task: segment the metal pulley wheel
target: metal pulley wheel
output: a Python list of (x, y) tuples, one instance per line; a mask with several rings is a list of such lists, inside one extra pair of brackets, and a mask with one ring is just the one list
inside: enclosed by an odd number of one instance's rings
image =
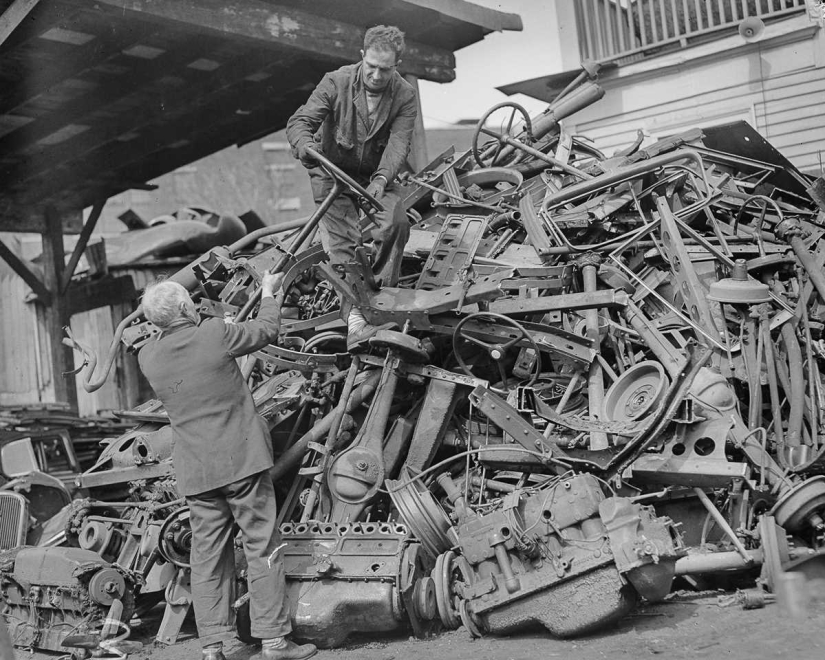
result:
[(456, 553), (450, 550), (438, 556), (432, 573), (435, 589), (435, 594), (439, 617), (446, 628), (455, 630), (461, 626), (460, 611), (460, 598), (452, 590), (452, 578), (455, 567)]
[(438, 611), (434, 581), (431, 577), (425, 576), (416, 581), (413, 591), (413, 600), (417, 615), (422, 619), (428, 621), (432, 621), (438, 615)]
[[(427, 552), (434, 557), (450, 549), (457, 541), (450, 519), (428, 489), (416, 479), (411, 479), (412, 473), (406, 468), (398, 481), (388, 480), (385, 483), (391, 499), (401, 515), (404, 521)], [(398, 483), (409, 482), (399, 488)]]
[(126, 583), (124, 578), (115, 568), (104, 568), (92, 576), (88, 585), (89, 596), (95, 602), (105, 606), (111, 605), (115, 599), (119, 599), (123, 598), (126, 588)]
[(189, 568), (192, 542), (192, 533), (189, 520), (190, 514), (188, 507), (184, 507), (167, 517), (162, 526), (159, 541), (158, 549), (162, 557), (176, 566), (183, 568)]
[(606, 421), (624, 422), (638, 420), (655, 411), (665, 396), (669, 383), (662, 364), (657, 361), (644, 361), (635, 365), (623, 373), (611, 386), (606, 393), (603, 403), (603, 414)]

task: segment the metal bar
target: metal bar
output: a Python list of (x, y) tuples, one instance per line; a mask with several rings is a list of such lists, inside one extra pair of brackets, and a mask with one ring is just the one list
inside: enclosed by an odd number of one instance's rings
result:
[(717, 523), (730, 538), (737, 551), (748, 565), (752, 565), (754, 559), (748, 552), (727, 521), (714, 505), (705, 493), (701, 488), (697, 487), (693, 489), (702, 503)]
[(0, 16), (0, 45), (2, 45), (11, 34), (20, 24), (34, 7), (38, 4), (39, 0), (15, 0)]
[[(585, 318), (587, 336), (592, 342), (597, 357), (590, 363), (588, 378), (588, 400), (589, 416), (591, 420), (598, 421), (602, 420), (602, 411), (605, 390), (604, 385), (603, 371), (598, 358), (600, 351), (599, 308), (586, 309), (584, 314)], [(595, 255), (586, 255), (582, 270), (583, 286), (586, 294), (595, 294), (598, 287), (597, 275), (598, 271), (599, 257)], [(603, 450), (609, 447), (608, 435), (601, 431), (592, 430), (590, 434), (590, 450)]]
[(703, 554), (693, 554), (677, 559), (675, 565), (675, 571), (676, 575), (700, 574), (741, 569), (749, 569), (756, 565), (762, 565), (763, 555), (761, 549), (747, 551), (751, 561), (747, 563), (739, 552), (714, 552)]

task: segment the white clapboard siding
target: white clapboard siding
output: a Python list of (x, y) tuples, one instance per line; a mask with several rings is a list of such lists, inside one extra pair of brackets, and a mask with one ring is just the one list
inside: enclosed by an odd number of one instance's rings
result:
[(690, 49), (685, 50), (679, 61), (656, 70), (649, 61), (646, 69), (627, 75), (608, 75), (600, 82), (606, 91), (604, 99), (567, 120), (566, 129), (592, 139), (599, 148), (609, 155), (633, 142), (638, 128), (646, 132), (648, 142), (693, 128), (745, 119), (776, 148), (801, 170), (819, 175), (825, 151), (825, 123), (822, 119), (822, 108), (825, 101), (825, 55), (825, 30), (812, 31), (803, 23), (798, 33), (757, 46), (741, 47), (692, 60)]

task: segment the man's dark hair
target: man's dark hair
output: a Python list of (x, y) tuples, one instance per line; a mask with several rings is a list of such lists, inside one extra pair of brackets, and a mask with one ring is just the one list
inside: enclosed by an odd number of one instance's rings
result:
[(394, 52), (396, 56), (396, 62), (399, 61), (405, 50), (406, 46), (403, 32), (395, 26), (388, 26), (380, 25), (369, 28), (365, 33), (363, 49), (365, 53), (369, 48), (385, 51)]

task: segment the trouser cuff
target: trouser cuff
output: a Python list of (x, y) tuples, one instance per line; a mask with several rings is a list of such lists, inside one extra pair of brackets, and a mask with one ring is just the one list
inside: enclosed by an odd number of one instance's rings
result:
[(292, 627), (290, 623), (283, 626), (269, 627), (258, 627), (252, 626), (250, 631), (252, 636), (262, 640), (267, 639), (271, 639), (277, 637), (284, 637), (290, 635), (292, 631)]
[(220, 642), (224, 642), (232, 640), (235, 636), (236, 631), (234, 626), (214, 626), (216, 627), (211, 627), (203, 634), (199, 629), (199, 640), (202, 647)]

